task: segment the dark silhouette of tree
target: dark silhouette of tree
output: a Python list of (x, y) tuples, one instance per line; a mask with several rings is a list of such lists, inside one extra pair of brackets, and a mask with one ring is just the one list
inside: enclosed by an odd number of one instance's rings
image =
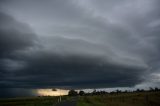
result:
[(143, 89), (137, 89), (136, 92), (145, 92), (145, 90)]
[(72, 89), (72, 91), (71, 89), (68, 93), (69, 96), (77, 96), (78, 94), (78, 92)]
[(140, 92), (140, 89), (137, 89), (136, 92)]
[(79, 94), (81, 96), (85, 95), (85, 92), (84, 91), (80, 91)]
[(138, 92), (136, 93), (147, 92), (159, 92), (160, 90), (158, 87), (152, 88), (151, 86), (149, 90), (141, 89), (137, 89), (133, 91), (129, 90), (122, 91), (117, 89), (117, 90), (109, 92), (103, 91), (97, 91), (95, 88), (92, 92), (88, 93), (90, 92), (83, 94), (84, 92), (85, 91), (80, 91), (79, 94), (80, 96), (84, 95), (87, 96), (102, 95), (100, 96), (107, 95), (112, 95), (116, 94), (129, 93), (133, 93)]
[(150, 86), (149, 91), (153, 92), (155, 90), (151, 87)]
[(160, 89), (156, 87), (155, 87), (154, 91), (160, 91)]
[(116, 92), (117, 93), (121, 93), (122, 91), (117, 89)]
[(127, 89), (126, 91), (125, 89), (124, 93), (128, 93)]
[(94, 89), (92, 93), (92, 95), (96, 95), (97, 93), (98, 92)]

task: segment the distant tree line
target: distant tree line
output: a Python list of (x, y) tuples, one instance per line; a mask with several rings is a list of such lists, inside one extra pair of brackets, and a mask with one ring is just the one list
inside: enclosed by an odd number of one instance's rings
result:
[(133, 90), (135, 91), (125, 90), (126, 91), (118, 90), (118, 89), (114, 91), (110, 92), (104, 91), (99, 91), (93, 90), (93, 92), (87, 93), (83, 91), (82, 90), (78, 92), (78, 91), (73, 90), (73, 89), (68, 92), (68, 96), (81, 96), (94, 95), (98, 95), (113, 94), (127, 93), (138, 92), (159, 92), (160, 90), (160, 88), (156, 87), (154, 88), (150, 87), (149, 90), (139, 89)]

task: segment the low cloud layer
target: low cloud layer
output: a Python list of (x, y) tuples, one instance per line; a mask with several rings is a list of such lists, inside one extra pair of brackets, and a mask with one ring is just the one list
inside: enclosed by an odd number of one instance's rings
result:
[(159, 68), (160, 59), (159, 55), (160, 49), (160, 42), (159, 29), (160, 27), (159, 0), (124, 0), (120, 1), (114, 0), (75, 0), (77, 1), (71, 0), (67, 1), (63, 0), (44, 1), (40, 0), (29, 1), (20, 1), (16, 0), (12, 1), (1, 1), (0, 6), (1, 10), (0, 15), (0, 89), (22, 88), (50, 88), (54, 87), (67, 88), (84, 88), (127, 87), (141, 87), (158, 86), (160, 82), (160, 66)]

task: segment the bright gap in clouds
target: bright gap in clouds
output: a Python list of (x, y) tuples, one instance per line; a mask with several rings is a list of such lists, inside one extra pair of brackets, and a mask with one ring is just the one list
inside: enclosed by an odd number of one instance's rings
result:
[(68, 95), (68, 91), (70, 90), (57, 89), (56, 90), (50, 89), (38, 89), (37, 91), (37, 95), (42, 96), (57, 96), (64, 95)]

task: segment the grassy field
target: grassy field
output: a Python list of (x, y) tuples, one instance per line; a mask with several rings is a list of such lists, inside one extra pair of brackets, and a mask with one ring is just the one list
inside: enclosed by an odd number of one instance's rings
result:
[(141, 93), (129, 93), (113, 94), (111, 96), (111, 94), (96, 96), (86, 96), (80, 97), (78, 101), (77, 106), (160, 106), (160, 92), (145, 92)]
[[(33, 98), (29, 97), (31, 98), (18, 98), (4, 99), (0, 99), (0, 106), (53, 106), (53, 104), (56, 104), (58, 100), (58, 97), (31, 97)], [(63, 96), (62, 99), (65, 100), (69, 97), (66, 96)]]
[[(140, 93), (129, 93), (111, 94), (100, 95), (92, 96), (80, 96), (78, 97), (77, 106), (160, 106), (160, 92), (144, 92)], [(31, 98), (20, 98), (4, 99), (0, 99), (0, 106), (52, 106), (57, 103), (58, 97), (35, 97)], [(64, 96), (63, 95), (62, 100), (68, 100), (73, 97)]]

